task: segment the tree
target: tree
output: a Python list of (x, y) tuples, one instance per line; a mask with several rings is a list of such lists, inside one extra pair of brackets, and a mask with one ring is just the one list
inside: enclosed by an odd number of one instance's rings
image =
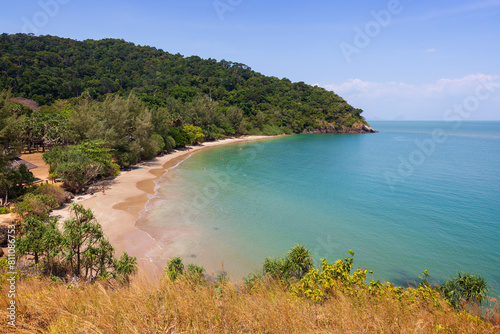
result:
[(38, 264), (40, 255), (45, 251), (43, 236), (44, 236), (46, 230), (46, 226), (41, 218), (37, 216), (32, 215), (24, 219), (21, 225), (23, 230), (22, 238), (21, 236), (17, 243), (17, 256), (20, 257), (26, 255), (32, 255), (34, 258), (35, 264)]
[(187, 269), (185, 274), (187, 279), (188, 279), (196, 283), (206, 282), (205, 275), (205, 268), (192, 264), (187, 264)]
[[(292, 129), (295, 133), (320, 128), (327, 130), (357, 128), (366, 122), (361, 115), (362, 110), (354, 108), (338, 95), (323, 88), (263, 75), (240, 63), (223, 60), (218, 62), (212, 59), (205, 60), (195, 56), (186, 58), (178, 54), (174, 55), (151, 47), (137, 46), (122, 40), (75, 41), (52, 36), (32, 36), (21, 34), (9, 35), (4, 33), (0, 37), (0, 52), (2, 59), (0, 70), (0, 89), (11, 87), (14, 94), (37, 100), (42, 104), (53, 104), (42, 111), (68, 118), (69, 128), (76, 141), (96, 138), (105, 140), (115, 151), (117, 161), (132, 163), (137, 152), (130, 150), (133, 141), (132, 134), (140, 109), (164, 109), (152, 117), (153, 132), (162, 136), (164, 140), (169, 127), (190, 124), (201, 127), (205, 134), (212, 139), (223, 133), (217, 132), (215, 128), (209, 129), (211, 125), (224, 130), (226, 134), (244, 134), (248, 129), (260, 134), (265, 128), (272, 133), (280, 129)], [(14, 109), (18, 116), (23, 112), (17, 104)], [(126, 100), (120, 97), (133, 92)], [(75, 107), (75, 111), (67, 105), (67, 101)], [(138, 98), (129, 99), (132, 94)], [(37, 48), (29, 47), (35, 43)]]
[(15, 168), (11, 168), (8, 166), (10, 162), (6, 158), (4, 155), (3, 159), (0, 155), (0, 195), (3, 200), (5, 198), (4, 205), (7, 205), (8, 198), (11, 197), (15, 198), (22, 195), (25, 191), (25, 186), (30, 186), (35, 179), (33, 175), (27, 168), (25, 164), (22, 164)]
[(65, 150), (61, 156), (62, 162), (55, 168), (54, 172), (62, 179), (64, 187), (73, 192), (79, 192), (87, 185), (99, 175), (103, 173), (103, 165), (95, 164), (93, 160), (89, 158), (86, 154), (80, 151), (72, 150)]
[(185, 270), (184, 265), (181, 258), (180, 257), (176, 257), (168, 262), (167, 266), (165, 270), (167, 277), (171, 279), (171, 280), (175, 280), (178, 276), (183, 275)]
[(173, 124), (172, 120), (172, 116), (167, 108), (155, 108), (151, 110), (151, 123), (153, 127), (153, 132), (161, 136), (167, 145), (167, 140), (169, 129)]
[(23, 127), (23, 138), (25, 146), (31, 151), (31, 148), (38, 145), (42, 146), (44, 153), (46, 148), (49, 149), (56, 145), (64, 145), (72, 141), (74, 136), (71, 132), (68, 125), (68, 120), (66, 116), (57, 113), (49, 112), (45, 113), (41, 111), (35, 111), (25, 117), (22, 125)]
[(290, 280), (292, 278), (300, 279), (306, 275), (308, 271), (312, 269), (314, 264), (311, 252), (302, 245), (296, 245), (288, 252), (284, 258), (266, 258), (263, 264), (263, 272), (273, 277), (286, 281)]
[(67, 117), (68, 119), (68, 126), (72, 133), (73, 138), (76, 143), (80, 142), (91, 139), (90, 133), (92, 128), (98, 123), (97, 112), (98, 103), (92, 102), (90, 96), (82, 96), (77, 99), (73, 99), (74, 109), (68, 113)]
[(451, 305), (457, 308), (465, 309), (469, 305), (473, 304), (480, 305), (487, 299), (488, 293), (488, 288), (486, 280), (483, 276), (470, 274), (470, 272), (464, 273), (459, 272), (456, 277), (446, 281), (445, 283), (440, 286), (441, 293), (445, 299), (449, 301)]
[(165, 149), (169, 152), (173, 150), (176, 146), (176, 144), (175, 140), (171, 136), (167, 136), (165, 142)]
[(103, 142), (93, 141), (87, 141), (79, 145), (69, 146), (63, 149), (57, 147), (43, 154), (44, 161), (50, 165), (50, 172), (55, 174), (62, 179), (64, 187), (73, 192), (79, 192), (86, 186), (95, 180), (98, 176), (102, 177), (115, 174), (115, 168), (111, 160), (110, 149), (103, 147)]
[(22, 221), (22, 232), (20, 237), (16, 240), (17, 250), (16, 256), (19, 258), (27, 255), (32, 256), (35, 264), (42, 263), (46, 264), (45, 272), (52, 276), (55, 268), (59, 274), (69, 271), (73, 275), (88, 278), (98, 277), (104, 279), (114, 277), (123, 283), (129, 283), (130, 277), (137, 271), (137, 259), (125, 253), (117, 260), (114, 256), (114, 248), (102, 232), (102, 228), (95, 218), (91, 210), (86, 210), (81, 204), (72, 204), (70, 208), (73, 217), (65, 221), (62, 230), (59, 229), (57, 218), (49, 218), (47, 214), (43, 216), (30, 215)]
[(192, 103), (186, 103), (184, 113), (186, 114), (185, 118), (187, 123), (207, 129), (210, 125), (218, 123), (218, 117), (216, 108), (219, 103), (211, 101), (207, 95), (202, 95), (204, 96), (199, 96), (193, 99)]
[(8, 167), (8, 160), (6, 155), (1, 151), (1, 146), (0, 149), (0, 201), (4, 207), (8, 205), (8, 200), (10, 191), (11, 183), (8, 176), (9, 172)]
[(244, 118), (243, 111), (239, 108), (232, 106), (227, 109), (226, 116), (228, 121), (234, 130), (236, 135), (240, 135), (244, 134), (245, 130), (244, 129)]
[(196, 144), (202, 141), (204, 137), (203, 131), (200, 127), (189, 124), (185, 125), (182, 129), (189, 135), (190, 139), (190, 144)]
[(64, 242), (63, 236), (57, 225), (57, 218), (51, 218), (47, 223), (42, 238), (43, 250), (47, 263), (49, 267), (49, 275), (52, 275), (55, 266), (56, 260), (60, 253), (61, 253)]
[(81, 262), (83, 256), (88, 257), (89, 256), (88, 252), (93, 252), (103, 237), (102, 229), (100, 225), (96, 220), (91, 210), (86, 209), (80, 204), (73, 203), (70, 208), (70, 210), (74, 217), (69, 219), (64, 222), (64, 231), (65, 245), (67, 249), (67, 258), (70, 262), (71, 272), (77, 276), (81, 276)]
[(23, 196), (21, 201), (16, 202), (14, 209), (14, 211), (24, 218), (31, 216), (36, 216), (42, 219), (46, 219), (49, 215), (50, 210), (57, 208), (60, 206), (56, 199), (51, 196), (43, 194), (28, 193)]
[(136, 257), (131, 257), (125, 252), (119, 259), (114, 261), (114, 266), (118, 279), (127, 283), (129, 283), (130, 277), (132, 275), (137, 271), (137, 261)]
[(170, 136), (174, 139), (176, 146), (177, 147), (184, 147), (191, 144), (191, 136), (181, 127), (171, 127), (169, 131), (169, 136)]
[(135, 128), (132, 134), (134, 141), (138, 144), (140, 152), (138, 156), (142, 159), (150, 159), (158, 155), (158, 154), (163, 148), (165, 144), (163, 138), (157, 134), (153, 134), (152, 129), (151, 118), (151, 114), (147, 109), (142, 111), (135, 121)]
[(13, 186), (13, 187), (18, 188), (18, 189), (23, 187), (23, 185), (29, 186), (33, 183), (35, 179), (33, 174), (29, 171), (25, 164), (20, 164), (17, 168), (13, 168), (10, 170), (9, 177)]
[(19, 172), (11, 170), (8, 166), (10, 161), (14, 158), (21, 152), (22, 144), (21, 138), (23, 117), (22, 115), (17, 115), (16, 110), (9, 107), (11, 103), (7, 102), (11, 94), (10, 90), (0, 90), (0, 196), (2, 199), (2, 204), (7, 205), (10, 196), (15, 196), (16, 187), (23, 178), (29, 179), (23, 169)]
[(151, 136), (153, 135), (152, 116), (146, 105), (132, 93), (125, 99), (120, 96), (109, 96), (101, 103), (97, 104), (95, 108), (96, 120), (93, 126), (88, 133), (89, 138), (102, 140), (109, 147), (113, 149), (113, 156), (117, 163), (123, 166), (127, 166), (135, 163), (144, 158), (151, 158), (155, 149), (151, 143)]
[(296, 245), (289, 251), (285, 259), (285, 265), (288, 271), (292, 277), (301, 278), (312, 268), (314, 264), (311, 252), (302, 245)]
[(17, 154), (21, 152), (22, 146), (22, 125), (24, 117), (23, 115), (18, 115), (15, 109), (12, 109), (8, 106), (12, 103), (7, 101), (9, 100), (11, 94), (10, 90), (1, 90), (0, 93), (0, 153), (6, 156), (7, 160), (14, 158)]
[(114, 272), (115, 268), (114, 266), (115, 260), (113, 255), (114, 251), (114, 247), (112, 246), (107, 238), (101, 237), (96, 247), (89, 248), (89, 249), (85, 254), (86, 257), (89, 252), (94, 256), (94, 261), (89, 265), (85, 265), (86, 271), (85, 277), (88, 277), (88, 272), (90, 269), (90, 276), (93, 276), (94, 269), (96, 276), (102, 278), (106, 278)]
[(32, 215), (25, 219), (24, 219), (21, 225), (23, 231), (17, 242), (17, 256), (33, 255), (35, 264), (38, 264), (42, 256), (48, 265), (49, 274), (52, 274), (57, 258), (62, 250), (63, 240), (62, 234), (57, 225), (57, 219), (53, 218), (41, 217)]

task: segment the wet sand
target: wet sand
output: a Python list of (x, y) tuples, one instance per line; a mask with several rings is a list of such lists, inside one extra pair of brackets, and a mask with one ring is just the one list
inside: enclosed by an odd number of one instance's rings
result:
[[(140, 267), (149, 278), (160, 278), (163, 268), (165, 258), (176, 250), (165, 249), (165, 243), (160, 244), (151, 235), (137, 227), (136, 223), (150, 198), (155, 192), (155, 181), (165, 174), (168, 169), (173, 167), (193, 153), (205, 148), (228, 144), (266, 139), (270, 136), (249, 136), (251, 137), (235, 138), (214, 142), (203, 143), (202, 145), (190, 147), (185, 150), (181, 150), (137, 164), (129, 171), (124, 171), (118, 176), (112, 180), (105, 180), (97, 189), (104, 187), (104, 192), (98, 191), (91, 195), (77, 196), (74, 201), (80, 203), (86, 208), (91, 209), (102, 226), (111, 243), (115, 248), (115, 254), (118, 258), (125, 251), (131, 256), (136, 256)], [(169, 239), (173, 239), (191, 232), (173, 228), (162, 230), (164, 237), (166, 232)], [(53, 211), (54, 216), (64, 219), (69, 216), (68, 206), (62, 209)]]

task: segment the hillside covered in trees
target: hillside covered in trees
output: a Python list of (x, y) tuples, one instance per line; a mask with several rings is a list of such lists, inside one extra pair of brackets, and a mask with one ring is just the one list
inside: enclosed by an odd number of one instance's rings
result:
[(232, 136), (265, 134), (270, 135), (321, 132), (372, 132), (361, 113), (336, 94), (322, 88), (263, 75), (252, 70), (244, 64), (176, 55), (149, 46), (140, 46), (114, 39), (77, 41), (50, 36), (38, 36), (22, 34), (1, 34), (0, 39), (0, 194), (5, 202), (22, 194), (28, 174), (9, 168), (9, 162), (23, 150), (43, 149), (45, 161), (50, 165), (50, 179), (60, 178), (68, 191), (79, 192), (95, 179), (117, 174), (119, 169), (146, 159), (151, 159), (163, 151)]
[[(202, 127), (203, 131), (227, 135), (254, 133), (266, 134), (311, 132), (318, 129), (330, 132), (364, 131), (362, 125), (366, 123), (361, 114), (362, 110), (353, 107), (335, 93), (299, 82), (294, 84), (290, 80), (266, 76), (256, 72), (246, 65), (225, 60), (203, 59), (196, 56), (186, 57), (147, 46), (137, 46), (122, 40), (112, 39), (78, 41), (51, 36), (15, 35), (1, 34), (0, 39), (0, 89), (12, 88), (12, 95), (35, 100), (40, 105), (53, 105), (59, 101), (85, 96), (93, 100), (103, 101), (107, 95), (115, 93), (125, 97), (132, 91), (152, 110), (156, 108), (167, 108), (170, 114), (175, 116), (176, 125), (188, 123)], [(202, 106), (212, 110), (212, 119), (186, 111), (186, 103), (198, 109)]]

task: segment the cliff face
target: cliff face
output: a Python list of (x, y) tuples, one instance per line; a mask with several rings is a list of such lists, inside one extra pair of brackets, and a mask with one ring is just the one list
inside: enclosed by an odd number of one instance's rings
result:
[(350, 128), (341, 126), (342, 127), (335, 127), (330, 125), (311, 130), (305, 130), (301, 133), (305, 134), (309, 134), (332, 133), (375, 133), (379, 132), (375, 130), (367, 124), (357, 123)]

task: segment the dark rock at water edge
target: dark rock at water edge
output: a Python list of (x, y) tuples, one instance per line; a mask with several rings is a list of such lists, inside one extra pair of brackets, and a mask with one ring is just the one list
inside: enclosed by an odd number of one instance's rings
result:
[(301, 133), (306, 134), (313, 134), (336, 133), (375, 133), (379, 132), (373, 129), (373, 128), (366, 124), (361, 124), (359, 125), (348, 128), (349, 127), (341, 127), (337, 128), (333, 126), (326, 126), (311, 130), (305, 130)]

